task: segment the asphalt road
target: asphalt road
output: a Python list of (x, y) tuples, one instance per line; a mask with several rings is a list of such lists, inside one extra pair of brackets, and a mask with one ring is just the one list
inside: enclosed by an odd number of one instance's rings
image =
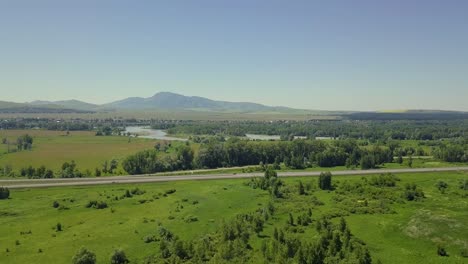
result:
[[(88, 178), (75, 178), (63, 179), (59, 178), (49, 179), (0, 179), (0, 186), (6, 186), (11, 189), (18, 188), (34, 188), (49, 187), (72, 186), (98, 185), (109, 184), (140, 183), (163, 182), (173, 181), (196, 180), (232, 179), (256, 177), (257, 176), (263, 176), (263, 173), (243, 173), (239, 174), (204, 174), (159, 176), (151, 175), (131, 175), (104, 177)], [(405, 169), (386, 169), (364, 170), (354, 170), (332, 171), (332, 175), (362, 175), (386, 173), (442, 172), (449, 171), (468, 171), (468, 167), (446, 167), (442, 168), (427, 168)], [(299, 172), (278, 172), (279, 177), (315, 176), (319, 176), (321, 172), (313, 171), (301, 171)]]

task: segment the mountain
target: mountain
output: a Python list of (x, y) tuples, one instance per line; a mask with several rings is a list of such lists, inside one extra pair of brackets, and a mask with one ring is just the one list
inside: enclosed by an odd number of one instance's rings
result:
[(119, 109), (158, 109), (181, 110), (209, 111), (234, 112), (254, 112), (265, 111), (282, 112), (296, 110), (291, 108), (266, 106), (261, 104), (245, 102), (236, 102), (218, 101), (196, 96), (188, 96), (167, 92), (160, 92), (151, 97), (145, 98), (137, 97), (133, 97), (103, 105), (104, 108)]
[(256, 103), (219, 101), (197, 96), (186, 96), (169, 92), (160, 92), (149, 98), (137, 97), (132, 97), (102, 105), (98, 105), (76, 100), (50, 101), (35, 101), (27, 103), (17, 103), (0, 101), (0, 113), (82, 113), (132, 111), (164, 111), (184, 113), (187, 112), (198, 112), (201, 114), (210, 112), (222, 114), (245, 114), (268, 114), (277, 115), (288, 114), (306, 116), (333, 116), (351, 120), (436, 120), (459, 119), (468, 119), (468, 112), (458, 111), (424, 110), (415, 110), (371, 111), (367, 112), (353, 111), (322, 111), (297, 109), (285, 107), (269, 106)]

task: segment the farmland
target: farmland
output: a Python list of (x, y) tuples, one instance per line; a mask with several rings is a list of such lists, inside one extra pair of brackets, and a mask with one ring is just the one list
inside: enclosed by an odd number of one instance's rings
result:
[[(159, 240), (158, 228), (165, 227), (184, 241), (196, 240), (209, 233), (215, 233), (225, 221), (229, 221), (239, 214), (252, 212), (267, 205), (271, 200), (276, 212), (268, 219), (260, 233), (250, 235), (249, 243), (253, 248), (245, 251), (249, 263), (257, 263), (263, 259), (261, 248), (263, 243), (272, 239), (274, 228), (285, 228), (287, 237), (316, 240), (318, 235), (315, 226), (322, 216), (329, 215), (333, 224), (343, 215), (353, 235), (366, 243), (374, 261), (385, 263), (461, 263), (468, 243), (466, 190), (460, 189), (460, 180), (468, 180), (467, 172), (439, 172), (441, 173), (399, 174), (396, 187), (382, 187), (388, 192), (386, 198), (373, 197), (369, 193), (359, 194), (352, 191), (346, 192), (347, 202), (339, 202), (348, 185), (361, 184), (376, 176), (332, 176), (336, 190), (330, 191), (317, 189), (317, 177), (286, 178), (281, 190), (284, 194), (283, 198), (272, 198), (267, 191), (251, 188), (249, 179), (159, 183), (132, 185), (119, 185), (13, 190), (9, 200), (0, 200), (0, 263), (51, 263), (67, 263), (82, 245), (95, 252), (99, 263), (106, 263), (115, 248), (122, 248), (133, 263), (142, 263), (150, 254), (160, 258), (159, 241), (149, 241), (153, 235)], [(425, 198), (418, 201), (407, 201), (401, 197), (406, 183), (414, 183), (424, 192)], [(309, 208), (312, 212), (311, 223), (307, 225), (299, 225), (295, 219)], [(109, 207), (101, 210), (85, 207), (91, 200), (104, 201)], [(142, 194), (123, 199), (125, 191), (138, 188)], [(448, 253), (448, 257), (437, 256), (437, 245), (442, 245)], [(306, 193), (302, 195), (297, 194), (297, 185), (300, 180), (306, 187)], [(441, 179), (449, 186), (442, 192), (435, 186)], [(293, 214), (295, 224), (292, 229), (287, 225), (289, 212)], [(61, 224), (63, 231), (56, 231), (57, 222)], [(55, 209), (54, 200), (59, 204)], [(386, 205), (381, 204), (385, 199)]]
[[(150, 149), (154, 147), (156, 141), (148, 139), (133, 138), (129, 140), (127, 137), (109, 136), (95, 137), (95, 132), (89, 131), (73, 131), (68, 134), (64, 131), (32, 130), (0, 130), (0, 138), (6, 138), (12, 142), (16, 142), (16, 138), (22, 135), (27, 134), (31, 135), (34, 141), (32, 150), (6, 154), (8, 146), (5, 144), (0, 145), (0, 166), (8, 164), (16, 170), (30, 165), (34, 167), (38, 167), (43, 165), (54, 170), (59, 169), (64, 162), (75, 161), (80, 169), (84, 170), (88, 169), (93, 170), (97, 167), (101, 167), (102, 163), (111, 159), (120, 159), (130, 154), (146, 149)], [(17, 148), (13, 144), (10, 148)]]

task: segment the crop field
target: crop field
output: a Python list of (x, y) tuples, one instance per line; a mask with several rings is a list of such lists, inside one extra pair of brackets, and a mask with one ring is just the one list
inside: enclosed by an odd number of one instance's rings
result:
[(12, 143), (10, 148), (16, 148), (15, 142), (17, 137), (26, 134), (33, 136), (33, 145), (32, 150), (19, 151), (14, 153), (6, 153), (8, 148), (7, 144), (0, 144), (0, 166), (11, 165), (14, 170), (29, 166), (38, 167), (43, 165), (54, 170), (59, 169), (62, 164), (74, 160), (80, 170), (93, 170), (97, 167), (101, 167), (102, 163), (111, 159), (122, 159), (128, 155), (145, 149), (149, 149), (153, 148), (156, 142), (155, 140), (138, 138), (131, 138), (115, 136), (95, 136), (95, 132), (87, 131), (73, 131), (68, 135), (63, 131), (33, 130), (0, 130), (0, 139), (6, 138)]
[[(259, 263), (262, 258), (262, 242), (272, 239), (275, 227), (289, 230), (287, 236), (315, 241), (318, 237), (316, 222), (323, 216), (328, 215), (335, 224), (342, 215), (347, 222), (351, 233), (367, 245), (373, 260), (383, 263), (467, 263), (462, 253), (466, 254), (468, 246), (468, 192), (460, 188), (460, 181), (468, 179), (468, 172), (446, 172), (442, 173), (418, 173), (398, 174), (395, 187), (376, 187), (369, 184), (375, 176), (333, 176), (332, 180), (335, 190), (329, 191), (317, 189), (317, 177), (284, 178), (283, 198), (272, 198), (268, 191), (250, 187), (248, 179), (174, 182), (151, 184), (33, 189), (12, 190), (9, 200), (0, 200), (0, 263), (70, 263), (72, 257), (82, 245), (96, 253), (98, 263), (107, 263), (113, 250), (119, 248), (124, 250), (132, 263), (143, 263), (147, 255), (161, 256), (158, 228), (163, 226), (185, 241), (198, 239), (218, 230), (222, 224), (239, 214), (252, 212), (272, 202), (276, 212), (267, 220), (259, 234), (250, 234), (249, 243), (253, 247), (246, 252), (250, 263)], [(417, 201), (409, 201), (401, 197), (407, 183), (414, 183), (424, 192), (425, 198)], [(311, 208), (312, 222), (307, 225), (300, 225), (295, 219), (307, 210)], [(93, 200), (106, 203), (107, 209), (86, 208), (87, 204)], [(437, 245), (442, 245), (450, 256), (442, 257), (437, 255)], [(299, 181), (305, 185), (306, 193), (301, 195), (296, 192)], [(441, 179), (449, 186), (442, 191), (435, 186)], [(349, 186), (364, 186), (365, 193), (354, 191)], [(294, 218), (294, 227), (287, 223), (289, 212)], [(133, 197), (126, 197), (126, 190), (134, 191)], [(57, 223), (61, 223), (61, 231), (57, 231)]]

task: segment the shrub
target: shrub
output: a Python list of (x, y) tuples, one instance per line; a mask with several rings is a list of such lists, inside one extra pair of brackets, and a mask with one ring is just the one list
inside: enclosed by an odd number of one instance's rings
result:
[(107, 203), (103, 201), (99, 201), (93, 200), (91, 202), (90, 200), (86, 206), (86, 208), (90, 208), (103, 209), (108, 207)]
[(157, 236), (152, 235), (148, 235), (143, 238), (144, 243), (149, 243), (154, 242), (159, 240), (155, 237)]
[(111, 264), (126, 264), (130, 262), (127, 257), (124, 251), (120, 249), (116, 249), (112, 255), (111, 256)]
[(425, 197), (424, 192), (413, 183), (414, 184), (407, 184), (405, 187), (404, 197), (409, 201), (418, 200), (419, 200)]
[(58, 232), (62, 231), (62, 227), (61, 223), (57, 223), (56, 226), (56, 231)]
[(83, 247), (73, 256), (72, 261), (73, 264), (95, 264), (96, 262), (96, 257), (95, 253), (94, 253)]
[(10, 195), (10, 192), (8, 188), (6, 187), (0, 187), (0, 199), (8, 199)]
[(166, 195), (175, 193), (176, 191), (176, 189), (169, 189), (171, 190), (166, 190), (165, 193)]
[(53, 203), (53, 208), (58, 208), (60, 206), (59, 202), (55, 201)]
[(138, 189), (140, 188), (134, 188), (136, 189), (132, 189), (131, 192), (132, 195), (141, 195), (147, 192), (143, 190)]
[(188, 223), (194, 222), (198, 221), (198, 218), (196, 216), (190, 215), (185, 217), (185, 222)]
[(445, 193), (445, 191), (448, 187), (448, 184), (446, 182), (442, 181), (438, 181), (436, 185), (437, 189), (442, 193)]
[(437, 254), (440, 256), (448, 256), (448, 254), (445, 249), (445, 248), (440, 245), (438, 245), (437, 250)]
[(462, 249), (460, 253), (461, 256), (465, 258), (468, 258), (468, 247), (466, 247)]
[(165, 241), (172, 241), (172, 240), (174, 236), (174, 234), (169, 230), (161, 226), (160, 228), (159, 226), (159, 234), (162, 240), (163, 239)]

